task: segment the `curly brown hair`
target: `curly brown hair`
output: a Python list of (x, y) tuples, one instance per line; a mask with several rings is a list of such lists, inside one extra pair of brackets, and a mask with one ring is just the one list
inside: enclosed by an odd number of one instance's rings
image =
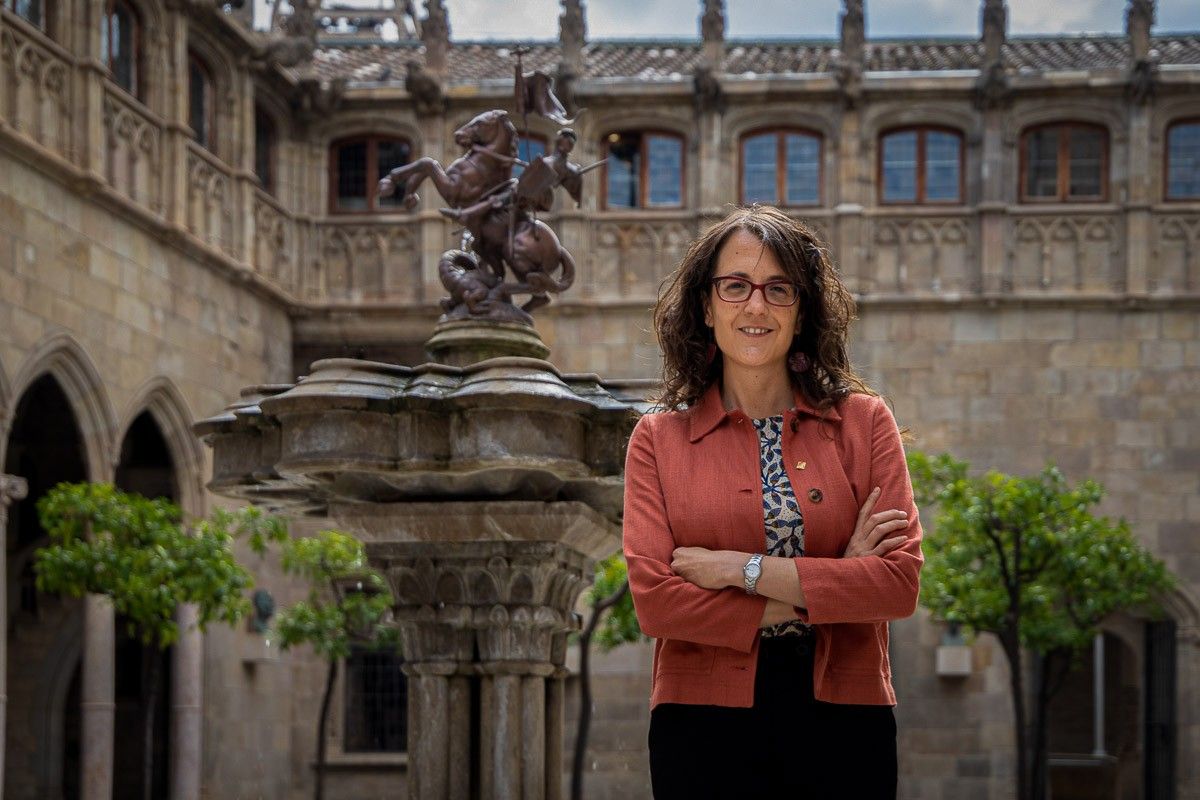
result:
[(851, 392), (876, 395), (853, 370), (847, 351), (848, 324), (856, 317), (856, 303), (840, 279), (822, 242), (807, 226), (771, 206), (753, 205), (738, 208), (695, 239), (679, 266), (665, 280), (653, 314), (657, 338), (663, 354), (663, 386), (656, 403), (663, 409), (676, 410), (693, 404), (721, 376), (722, 358), (710, 358), (710, 348), (716, 345), (713, 332), (704, 322), (704, 307), (721, 247), (735, 230), (746, 230), (768, 247), (799, 290), (799, 327), (789, 354), (802, 350), (812, 364), (804, 373), (789, 372), (792, 381), (814, 408), (822, 411), (832, 407)]

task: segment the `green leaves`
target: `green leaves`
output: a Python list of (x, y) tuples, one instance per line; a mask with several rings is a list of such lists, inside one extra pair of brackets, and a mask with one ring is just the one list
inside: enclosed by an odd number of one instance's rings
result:
[(351, 535), (335, 531), (324, 531), (313, 537), (284, 541), (281, 557), (285, 572), (304, 578), (310, 587), (307, 598), (276, 614), (274, 628), (282, 647), (288, 648), (307, 643), (323, 658), (331, 660), (347, 657), (354, 642), (377, 647), (396, 646), (398, 633), (391, 623), (392, 597), (385, 580), (369, 567), (362, 544)]
[(117, 612), (125, 617), (143, 642), (165, 648), (179, 638), (174, 616), (180, 603), (192, 603), (198, 607), (201, 628), (214, 620), (233, 624), (250, 609), (244, 591), (252, 585), (251, 577), (237, 562), (232, 552), (233, 532), (278, 525), (265, 523), (256, 508), (240, 512), (215, 512), (211, 519), (200, 521), (191, 534), (183, 528), (179, 507), (164, 499), (152, 499), (120, 491), (109, 484), (60, 484), (38, 501), (39, 518), (52, 543), (36, 552), (34, 565), (39, 589), (78, 597), (90, 593), (108, 596)]
[(992, 471), (977, 477), (968, 476), (969, 465), (944, 454), (933, 458), (917, 452), (909, 454), (910, 470), (920, 504), (939, 508), (935, 522), (922, 544), (927, 559), (922, 574), (921, 601), (938, 620), (960, 624), (971, 630), (1012, 636), (1025, 648), (1042, 654), (1058, 649), (1077, 651), (1089, 645), (1102, 619), (1117, 611), (1137, 607), (1154, 612), (1157, 598), (1175, 585), (1164, 565), (1137, 542), (1126, 523), (1093, 514), (1092, 509), (1103, 499), (1103, 487), (1089, 479), (1071, 487), (1059, 469), (1049, 466), (1035, 476), (1014, 476)]
[[(595, 640), (603, 650), (610, 650), (622, 644), (636, 642), (646, 638), (641, 630), (636, 617), (631, 594), (627, 592), (616, 604), (612, 606), (595, 634)], [(589, 604), (594, 605), (618, 591), (623, 584), (627, 582), (627, 567), (622, 555), (618, 552), (597, 564), (595, 581), (588, 594)]]

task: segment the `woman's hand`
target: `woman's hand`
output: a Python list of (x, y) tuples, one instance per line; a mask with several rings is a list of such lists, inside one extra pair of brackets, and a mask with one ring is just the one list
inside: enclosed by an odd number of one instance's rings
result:
[(701, 588), (717, 590), (730, 586), (741, 586), (743, 582), (743, 568), (748, 558), (746, 554), (735, 551), (716, 551), (698, 547), (680, 547), (673, 551), (671, 567), (676, 575)]
[(874, 506), (880, 494), (880, 490), (877, 486), (871, 493), (860, 510), (854, 532), (843, 554), (843, 558), (860, 557), (872, 555), (884, 556), (907, 541), (907, 534), (894, 535), (899, 531), (903, 531), (909, 524), (908, 518), (904, 511), (896, 509), (873, 513)]

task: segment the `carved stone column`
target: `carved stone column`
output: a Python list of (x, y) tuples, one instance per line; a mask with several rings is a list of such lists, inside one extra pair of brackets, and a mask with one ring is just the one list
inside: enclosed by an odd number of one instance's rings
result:
[(981, 12), (982, 29), (981, 40), (984, 47), (984, 59), (975, 89), (975, 105), (984, 115), (981, 159), (982, 163), (980, 194), (978, 205), (980, 216), (980, 276), (972, 279), (972, 289), (989, 294), (997, 294), (1007, 290), (1006, 268), (1008, 219), (1006, 197), (1010, 182), (1005, 180), (1005, 120), (1011, 101), (1003, 49), (1007, 34), (1007, 7), (1003, 0), (985, 0)]
[(189, 183), (188, 176), (188, 142), (191, 137), (188, 121), (188, 19), (185, 12), (169, 4), (165, 16), (162, 44), (164, 48), (165, 74), (158, 79), (166, 85), (162, 112), (167, 124), (167, 132), (164, 138), (163, 167), (164, 195), (169, 222), (179, 230), (186, 230)]
[(181, 634), (173, 649), (171, 697), (171, 800), (200, 800), (201, 792), (202, 746), (202, 675), (203, 637), (197, 625), (198, 613), (196, 606), (187, 604), (180, 606), (176, 619)]
[(114, 725), (115, 697), (115, 614), (108, 597), (90, 594), (84, 597), (84, 647), (82, 668), (81, 731), (81, 791), (83, 800), (111, 800), (113, 783)]
[(1155, 3), (1151, 0), (1131, 0), (1126, 13), (1126, 31), (1130, 46), (1129, 89), (1128, 152), (1126, 222), (1126, 270), (1122, 286), (1112, 287), (1137, 294), (1148, 292), (1147, 268), (1149, 260), (1153, 257), (1152, 215), (1151, 210), (1153, 177), (1158, 171), (1151, 163), (1151, 101), (1154, 95), (1157, 63), (1151, 52), (1150, 31), (1155, 19)]
[[(0, 636), (0, 800), (3, 798), (5, 738), (7, 701), (7, 635)], [(11, 503), (23, 499), (27, 492), (27, 485), (24, 479), (16, 476), (0, 473), (0, 532), (6, 532), (8, 508)], [(7, 581), (7, 548), (0, 548), (0, 606), (0, 619), (8, 620), (7, 601), (8, 592)]]
[[(108, 3), (103, 0), (89, 0), (79, 5), (78, 19), (63, 23), (60, 29), (83, 47), (79, 64), (79, 85), (75, 93), (73, 115), (75, 122), (73, 134), (77, 165), (85, 170), (91, 180), (102, 183), (105, 179), (105, 162), (106, 154), (103, 101), (104, 87), (107, 71), (103, 59), (100, 21), (107, 12)], [(67, 14), (68, 19), (77, 15)]]
[[(442, 541), (380, 541), (369, 518), (334, 511), (340, 524), (377, 540), (366, 545), (372, 563), (387, 575), (396, 599), (395, 613), (409, 685), (410, 796), (422, 800), (448, 800), (470, 796), (500, 800), (546, 800), (561, 797), (563, 750), (563, 682), (567, 635), (578, 627), (573, 609), (580, 592), (590, 582), (596, 554), (610, 552), (616, 541), (616, 527), (582, 503), (467, 503), (421, 504), (392, 529), (406, 539), (438, 535)], [(421, 520), (421, 510), (437, 515)], [(471, 707), (479, 708), (473, 724)]]
[(862, 96), (865, 65), (865, 12), (863, 0), (845, 0), (839, 24), (839, 48), (841, 52), (836, 73), (842, 107), (838, 143), (838, 202), (834, 209), (836, 217), (836, 250), (842, 273), (851, 279), (851, 290), (861, 294), (878, 289), (870, 282), (865, 241), (869, 233), (864, 211), (869, 201), (867, 193), (872, 182), (862, 173), (866, 162), (861, 128), (862, 116), (859, 108)]

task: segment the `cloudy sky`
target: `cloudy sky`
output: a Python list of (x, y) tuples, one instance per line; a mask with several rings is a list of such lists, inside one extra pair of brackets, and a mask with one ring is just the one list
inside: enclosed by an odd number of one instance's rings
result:
[[(698, 37), (699, 0), (585, 0), (589, 37)], [(447, 0), (454, 40), (497, 38), (557, 38), (558, 0)], [(841, 0), (727, 0), (727, 37), (835, 37)], [(979, 2), (975, 0), (866, 0), (868, 36), (976, 36), (979, 31)], [(1045, 33), (1122, 32), (1126, 0), (1008, 0), (1011, 34)], [(1200, 0), (1158, 0), (1157, 31), (1200, 31)]]

